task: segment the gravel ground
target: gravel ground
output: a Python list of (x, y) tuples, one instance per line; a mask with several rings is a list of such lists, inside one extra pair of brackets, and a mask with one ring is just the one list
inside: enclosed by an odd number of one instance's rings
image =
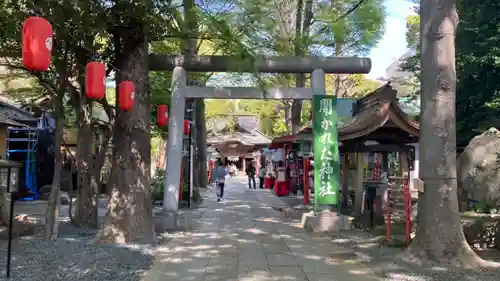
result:
[(453, 268), (448, 268), (440, 267), (430, 262), (425, 263), (420, 265), (404, 257), (403, 249), (398, 248), (386, 247), (380, 245), (380, 239), (376, 239), (370, 234), (360, 230), (351, 230), (343, 232), (332, 234), (333, 242), (353, 250), (356, 254), (359, 260), (377, 268), (377, 274), (385, 280), (390, 281), (457, 281), (461, 280), (468, 281), (496, 281), (500, 280), (500, 269), (475, 271)]
[[(147, 271), (152, 263), (152, 246), (134, 245), (123, 247), (104, 245), (96, 245), (90, 243), (94, 236), (95, 230), (76, 228), (68, 223), (60, 223), (59, 238), (54, 241), (45, 241), (41, 233), (31, 237), (24, 237), (14, 240), (12, 251), (12, 263), (11, 280), (35, 281), (39, 280), (48, 281), (57, 281), (61, 280), (70, 281), (129, 281), (140, 280), (142, 275)], [(0, 248), (0, 278), (5, 277), (5, 268), (7, 248), (7, 241), (2, 241)]]
[[(500, 269), (470, 270), (455, 268), (446, 268), (430, 262), (419, 263), (411, 260), (404, 254), (404, 249), (392, 247), (382, 246), (380, 237), (375, 237), (371, 234), (359, 229), (352, 229), (352, 230), (335, 233), (329, 235), (333, 238), (333, 242), (352, 250), (356, 255), (355, 259), (376, 268), (376, 274), (380, 277), (387, 281), (491, 281), (496, 281), (500, 280)], [(485, 259), (500, 262), (500, 250), (495, 254), (484, 257)], [(296, 203), (297, 199), (282, 200), (293, 209), (301, 205)], [(299, 208), (299, 212), (303, 211)]]

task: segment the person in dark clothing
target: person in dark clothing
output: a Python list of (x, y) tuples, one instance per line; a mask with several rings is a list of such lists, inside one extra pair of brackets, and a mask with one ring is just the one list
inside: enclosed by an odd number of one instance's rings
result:
[(215, 166), (215, 171), (214, 173), (217, 185), (218, 190), (217, 193), (218, 198), (217, 201), (221, 201), (224, 195), (225, 180), (226, 174), (227, 176), (226, 168), (223, 164), (222, 161), (219, 160), (216, 167)]
[(248, 181), (249, 189), (252, 189), (252, 187), (251, 183), (253, 182), (253, 189), (256, 189), (256, 179), (255, 181), (256, 170), (253, 162), (247, 167), (246, 172), (246, 173), (248, 177)]

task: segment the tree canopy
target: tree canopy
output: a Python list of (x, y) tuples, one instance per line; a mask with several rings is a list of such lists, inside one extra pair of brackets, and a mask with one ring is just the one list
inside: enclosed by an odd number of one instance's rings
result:
[(498, 38), (498, 29), (500, 25), (500, 16), (493, 12), (496, 7), (500, 7), (500, 3), (493, 1), (472, 2), (467, 0), (461, 0), (456, 2), (460, 13), (460, 23), (457, 34), (457, 136), (459, 145), (466, 145), (472, 137), (491, 127), (499, 127), (500, 102), (498, 94), (500, 90), (500, 66), (499, 62), (500, 52), (497, 46)]
[[(500, 18), (491, 10), (500, 4), (494, 1), (473, 2), (466, 0), (457, 0), (457, 8), (460, 14), (460, 24), (456, 32), (457, 74), (457, 96), (456, 100), (457, 120), (457, 146), (465, 146), (476, 135), (491, 127), (500, 127), (498, 116), (500, 112), (499, 102), (497, 93), (499, 89), (498, 81), (500, 70), (498, 62), (499, 53), (495, 43), (498, 39), (497, 30)], [(414, 72), (418, 78), (420, 69), (420, 40), (419, 33), (420, 17), (416, 14), (407, 17), (407, 31), (406, 35), (408, 47), (416, 50), (416, 55), (406, 61), (404, 68)], [(416, 6), (415, 13), (420, 9)]]

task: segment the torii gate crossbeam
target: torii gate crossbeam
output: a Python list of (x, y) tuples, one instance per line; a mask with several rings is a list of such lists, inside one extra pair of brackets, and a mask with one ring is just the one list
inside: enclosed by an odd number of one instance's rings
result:
[(316, 56), (304, 57), (282, 56), (262, 58), (256, 58), (253, 63), (245, 62), (238, 63), (242, 59), (238, 57), (218, 56), (196, 56), (187, 61), (181, 56), (177, 56), (157, 54), (150, 54), (148, 62), (150, 71), (172, 71), (175, 67), (179, 66), (190, 72), (247, 72), (252, 73), (256, 71), (263, 73), (310, 73), (316, 69), (321, 69), (326, 73), (341, 73), (345, 74), (368, 73), (371, 69), (371, 61), (369, 58), (351, 57), (324, 57)]

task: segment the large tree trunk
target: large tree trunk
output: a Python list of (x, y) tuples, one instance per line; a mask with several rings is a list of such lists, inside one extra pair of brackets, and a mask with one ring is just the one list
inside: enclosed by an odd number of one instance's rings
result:
[(107, 179), (103, 172), (104, 165), (110, 155), (109, 151), (110, 143), (114, 133), (114, 129), (109, 128), (105, 131), (103, 131), (101, 126), (101, 130), (96, 138), (95, 143), (96, 143), (92, 157), (92, 163), (90, 173), (90, 192), (92, 196), (90, 196), (91, 216), (91, 220), (92, 224), (90, 226), (94, 227), (98, 226), (98, 196), (103, 190), (108, 196), (109, 194), (105, 186), (104, 190), (102, 189), (103, 183)]
[(197, 155), (196, 159), (199, 168), (198, 173), (197, 187), (207, 187), (208, 185), (207, 163), (206, 150), (206, 132), (205, 109), (205, 103), (204, 99), (197, 99), (195, 103), (195, 119), (198, 138), (197, 139), (197, 150), (196, 148)]
[(69, 46), (67, 42), (64, 48), (58, 48), (59, 51), (63, 51), (64, 55), (61, 61), (56, 62), (56, 68), (58, 75), (57, 90), (53, 103), (55, 124), (54, 141), (54, 171), (50, 196), (45, 214), (45, 218), (44, 235), (45, 239), (56, 239), (58, 235), (59, 218), (60, 208), (60, 192), (61, 174), (63, 155), (61, 150), (63, 141), (64, 125), (64, 98), (68, 84), (68, 74), (70, 73), (71, 69), (68, 64), (68, 52)]
[[(64, 88), (65, 81), (60, 81), (61, 89), (54, 100), (54, 117), (56, 121), (55, 128), (55, 138), (54, 151), (55, 157), (54, 172), (51, 191), (45, 215), (45, 239), (56, 239), (58, 235), (58, 223), (60, 208), (60, 185), (62, 162), (63, 157), (61, 150), (64, 125), (64, 116), (63, 99), (65, 91)], [(66, 74), (59, 74), (64, 77)], [(65, 77), (61, 78), (62, 79), (66, 79)]]
[[(295, 55), (299, 56), (303, 55), (302, 32), (302, 22), (304, 6), (304, 0), (298, 0), (297, 2), (295, 22), (295, 42), (294, 47)], [(291, 108), (291, 134), (296, 134), (300, 129), (301, 118), (302, 104), (302, 100), (293, 100)], [(296, 87), (305, 87), (306, 79), (305, 74), (301, 73), (296, 75)]]
[(82, 94), (79, 112), (79, 117), (77, 137), (77, 150), (76, 154), (78, 171), (76, 205), (74, 222), (77, 226), (84, 225), (90, 227), (97, 227), (97, 221), (94, 221), (94, 209), (92, 203), (93, 199), (96, 195), (93, 191), (91, 184), (91, 178), (93, 161), (92, 156), (92, 150), (93, 138), (91, 122), (91, 108), (88, 104), (85, 97)]
[(421, 0), (421, 38), (422, 54), (421, 115), (420, 158), (426, 162), (421, 166), (420, 177), (425, 183), (425, 191), (419, 194), (419, 200), (416, 237), (409, 251), (423, 258), (427, 258), (440, 263), (461, 266), (474, 267), (486, 264), (471, 249), (464, 236), (462, 229), (457, 197), (456, 162), (455, 93), (456, 85), (455, 56), (455, 32), (458, 21), (458, 17), (454, 0)]
[(286, 127), (286, 134), (291, 134), (292, 130), (292, 121), (291, 116), (292, 112), (291, 108), (293, 101), (287, 100), (283, 100), (281, 105), (280, 106), (282, 109), (284, 113), (284, 119)]
[[(91, 187), (91, 182), (93, 158), (92, 151), (93, 139), (92, 116), (92, 101), (88, 99), (85, 93), (85, 67), (87, 62), (90, 58), (86, 50), (76, 52), (75, 56), (76, 64), (76, 68), (78, 71), (78, 79), (79, 89), (72, 85), (69, 88), (71, 95), (71, 102), (77, 118), (77, 141), (76, 156), (77, 178), (75, 217), (71, 214), (73, 205), (73, 201), (70, 202), (70, 218), (73, 224), (77, 227), (83, 225), (90, 227), (97, 227), (97, 222), (96, 217), (97, 209), (92, 206), (92, 202), (96, 195)], [(89, 45), (95, 36), (83, 36), (84, 44)]]
[[(305, 5), (304, 4), (304, 0), (298, 0), (297, 3), (296, 26), (295, 35), (295, 56), (305, 56), (307, 52), (308, 44), (306, 44), (306, 40), (309, 36), (310, 28), (312, 20), (313, 12), (312, 13), (313, 0), (306, 0)], [(299, 131), (301, 126), (302, 108), (303, 100), (295, 100), (292, 102), (291, 113), (291, 133), (295, 134)], [(306, 82), (306, 78), (305, 74), (301, 73), (302, 74), (296, 74), (296, 87), (305, 87)]]
[(131, 80), (135, 86), (135, 95), (134, 108), (128, 112), (117, 110), (115, 125), (115, 133), (113, 137), (113, 164), (110, 182), (112, 189), (108, 204), (108, 212), (104, 224), (96, 235), (95, 242), (124, 244), (134, 242), (151, 243), (156, 240), (152, 217), (152, 207), (150, 185), (150, 139), (151, 113), (150, 94), (148, 90), (148, 42), (142, 26), (134, 26), (133, 28), (123, 29), (117, 32), (121, 42), (114, 46), (121, 49), (118, 65), (121, 72), (117, 77), (117, 83), (124, 80)]

